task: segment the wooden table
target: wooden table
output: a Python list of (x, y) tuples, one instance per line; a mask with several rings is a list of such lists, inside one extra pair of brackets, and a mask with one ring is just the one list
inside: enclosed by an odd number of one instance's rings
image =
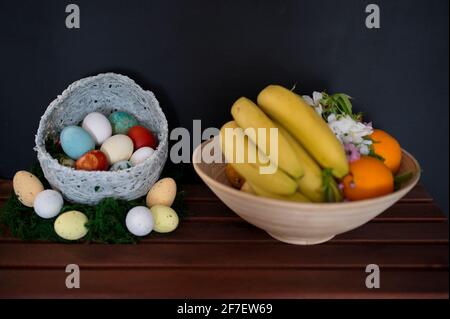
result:
[[(226, 207), (202, 184), (184, 185), (187, 195), (188, 216), (182, 220), (177, 231), (167, 236), (147, 239), (136, 245), (57, 244), (42, 242), (25, 242), (6, 236), (0, 237), (0, 297), (27, 298), (90, 297), (175, 298), (399, 298), (449, 298), (449, 283), (448, 267), (449, 259), (449, 249), (448, 245), (449, 229), (448, 221), (421, 185), (418, 185), (402, 200), (371, 222), (355, 230), (339, 236), (327, 243), (315, 246), (293, 246), (276, 241), (264, 232), (243, 221)], [(81, 271), (81, 289), (67, 289), (65, 285), (65, 267), (69, 264), (78, 264)], [(380, 268), (380, 289), (368, 289), (365, 284), (367, 274), (365, 270), (367, 264), (377, 264)], [(11, 191), (11, 182), (0, 180), (0, 206)]]

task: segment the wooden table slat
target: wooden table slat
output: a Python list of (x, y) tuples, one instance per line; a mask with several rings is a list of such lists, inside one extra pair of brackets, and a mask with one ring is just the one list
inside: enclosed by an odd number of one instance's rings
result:
[(364, 268), (348, 270), (268, 270), (254, 269), (242, 270), (230, 269), (226, 271), (220, 270), (186, 270), (158, 269), (126, 270), (82, 270), (81, 289), (66, 289), (65, 284), (66, 274), (63, 269), (53, 270), (34, 270), (30, 271), (14, 270), (2, 270), (0, 278), (0, 297), (17, 298), (32, 298), (38, 296), (42, 298), (108, 298), (120, 296), (128, 298), (228, 298), (232, 299), (241, 298), (406, 298), (437, 298), (448, 299), (448, 271), (392, 270), (382, 271), (381, 284), (380, 289), (367, 289), (365, 285), (366, 274)]
[[(381, 267), (402, 268), (406, 269), (415, 268), (448, 268), (448, 246), (444, 245), (345, 245), (338, 247), (331, 245), (302, 246), (282, 245), (275, 244), (257, 245), (250, 243), (235, 243), (205, 244), (201, 243), (176, 245), (168, 243), (154, 243), (150, 245), (60, 245), (56, 251), (54, 244), (35, 244), (17, 243), (13, 244), (3, 243), (0, 247), (0, 268), (43, 268), (62, 267), (70, 262), (90, 268), (140, 268), (144, 267), (185, 268), (272, 268), (276, 269), (285, 268), (337, 268), (361, 267), (373, 263), (377, 264)], [(38, 255), (39, 265), (35, 264)]]
[[(352, 231), (339, 235), (329, 242), (315, 246), (300, 246), (288, 245), (275, 240), (263, 231), (247, 223), (229, 209), (203, 184), (179, 186), (187, 191), (186, 203), (189, 213), (181, 221), (179, 228), (174, 233), (165, 235), (154, 234), (137, 245), (63, 244), (21, 241), (6, 234), (0, 237), (0, 298), (59, 298), (63, 297), (90, 298), (329, 298), (448, 298), (448, 240), (448, 219), (435, 204), (422, 185), (418, 185), (400, 201), (370, 222)], [(65, 286), (65, 266), (70, 263), (78, 264), (82, 272), (82, 288), (69, 290)], [(381, 289), (367, 289), (365, 266), (373, 263), (379, 265), (381, 273)], [(12, 191), (10, 181), (0, 180), (0, 207)]]
[[(166, 235), (154, 234), (140, 241), (144, 244), (163, 243), (239, 243), (243, 242), (262, 243), (273, 243), (284, 244), (274, 239), (265, 232), (243, 221), (215, 222), (189, 221), (182, 221), (178, 228), (175, 232)], [(378, 243), (409, 244), (444, 244), (449, 242), (448, 223), (406, 223), (402, 225), (402, 231), (398, 232), (399, 223), (375, 223), (371, 222), (364, 225), (352, 231), (337, 236), (330, 242), (323, 245), (334, 244)], [(22, 241), (6, 233), (0, 236), (0, 243), (21, 243)]]

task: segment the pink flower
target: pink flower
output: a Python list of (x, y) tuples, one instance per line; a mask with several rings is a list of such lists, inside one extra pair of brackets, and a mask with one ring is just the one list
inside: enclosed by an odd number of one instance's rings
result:
[(357, 147), (352, 143), (346, 143), (345, 142), (344, 147), (347, 157), (348, 161), (351, 163), (360, 159), (361, 156), (359, 151)]

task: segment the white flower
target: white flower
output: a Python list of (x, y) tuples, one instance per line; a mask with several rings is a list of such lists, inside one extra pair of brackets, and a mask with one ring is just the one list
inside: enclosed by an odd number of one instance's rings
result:
[(333, 132), (340, 141), (344, 144), (354, 144), (358, 149), (361, 154), (365, 155), (369, 154), (370, 148), (372, 141), (366, 138), (374, 132), (371, 126), (357, 121), (348, 115), (341, 115), (331, 114), (328, 118), (328, 125)]
[(360, 154), (364, 155), (368, 155), (370, 151), (370, 150), (369, 146), (363, 143), (364, 144), (360, 144), (358, 148), (360, 153)]
[(320, 115), (322, 115), (323, 111), (323, 107), (320, 103), (323, 97), (323, 94), (315, 91), (314, 93), (313, 91), (313, 97), (311, 98), (310, 96), (304, 95), (302, 96), (306, 103), (307, 103), (311, 106), (314, 107), (315, 111)]

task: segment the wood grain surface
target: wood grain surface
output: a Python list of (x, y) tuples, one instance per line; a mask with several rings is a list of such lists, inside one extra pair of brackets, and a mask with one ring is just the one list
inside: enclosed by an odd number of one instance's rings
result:
[[(187, 193), (186, 204), (189, 211), (175, 232), (167, 235), (152, 235), (136, 245), (62, 244), (43, 242), (23, 242), (6, 233), (0, 237), (0, 298), (7, 298), (373, 298), (448, 298), (449, 280), (448, 272), (449, 256), (448, 242), (449, 232), (448, 220), (421, 185), (416, 186), (405, 198), (369, 223), (350, 232), (338, 236), (328, 243), (314, 246), (293, 246), (276, 241), (263, 231), (247, 223), (233, 213), (203, 184), (182, 185)], [(74, 263), (81, 267), (81, 289), (66, 289), (65, 266)], [(365, 267), (369, 264), (378, 264), (381, 272), (380, 289), (368, 289), (365, 285), (366, 274)], [(0, 207), (11, 193), (11, 182), (3, 180), (0, 184)]]

